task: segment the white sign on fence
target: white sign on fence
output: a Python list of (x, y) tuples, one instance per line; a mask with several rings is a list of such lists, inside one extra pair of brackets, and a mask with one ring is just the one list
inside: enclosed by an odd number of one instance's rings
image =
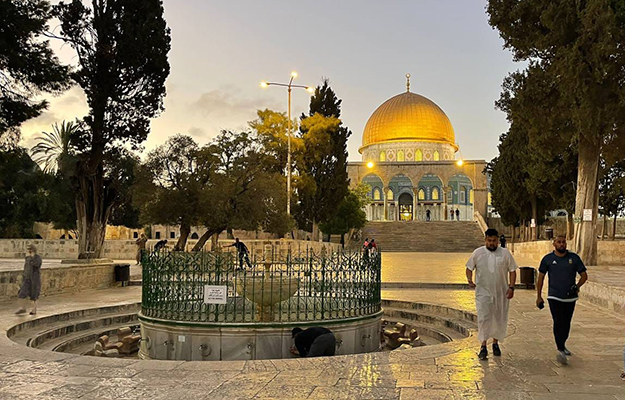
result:
[(205, 285), (204, 290), (204, 303), (209, 304), (227, 304), (227, 286), (225, 285), (221, 286), (219, 285)]
[(535, 228), (536, 226), (536, 221), (535, 219), (531, 219), (531, 223), (530, 226), (531, 228)]
[(584, 209), (583, 212), (583, 221), (592, 221), (592, 209)]

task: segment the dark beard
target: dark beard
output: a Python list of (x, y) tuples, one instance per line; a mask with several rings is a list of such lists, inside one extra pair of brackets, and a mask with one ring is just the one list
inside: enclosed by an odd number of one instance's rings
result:
[(486, 247), (489, 251), (493, 252), (497, 250), (497, 246), (493, 247), (495, 248), (491, 248), (487, 246)]

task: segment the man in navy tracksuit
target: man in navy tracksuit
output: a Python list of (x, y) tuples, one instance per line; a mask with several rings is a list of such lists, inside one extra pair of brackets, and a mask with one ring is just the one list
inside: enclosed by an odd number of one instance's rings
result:
[[(536, 303), (539, 308), (544, 308), (544, 301), (542, 297), (542, 291), (545, 275), (549, 275), (548, 301), (553, 320), (553, 331), (558, 352), (557, 359), (561, 364), (567, 364), (570, 352), (566, 347), (566, 342), (569, 336), (571, 324), (579, 289), (588, 280), (587, 269), (578, 255), (567, 250), (566, 236), (559, 235), (553, 240), (554, 251), (546, 255), (540, 263), (537, 287), (537, 299)], [(579, 273), (579, 280), (576, 284), (576, 278)]]

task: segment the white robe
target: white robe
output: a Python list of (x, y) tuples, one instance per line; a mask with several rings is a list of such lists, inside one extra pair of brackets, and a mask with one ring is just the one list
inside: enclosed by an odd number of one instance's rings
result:
[(493, 252), (483, 246), (474, 251), (466, 264), (466, 268), (475, 272), (475, 279), (476, 289), (475, 294), (478, 319), (478, 337), (481, 342), (494, 338), (501, 341), (505, 338), (507, 331), (509, 300), (505, 297), (508, 289), (508, 278), (509, 272), (515, 271), (518, 267), (512, 255), (507, 249), (499, 247)]

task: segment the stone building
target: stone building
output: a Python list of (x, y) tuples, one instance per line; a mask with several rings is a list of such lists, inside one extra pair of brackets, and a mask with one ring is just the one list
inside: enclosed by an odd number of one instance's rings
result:
[(484, 160), (464, 160), (456, 157), (459, 147), (456, 142), (454, 130), (450, 120), (439, 106), (424, 96), (411, 92), (408, 73), (406, 91), (387, 100), (374, 111), (366, 124), (360, 149), (362, 162), (349, 162), (348, 171), (351, 184), (364, 183), (370, 186), (370, 197), (373, 201), (367, 208), (367, 219), (371, 221), (425, 220), (429, 210), (430, 220), (447, 220), (451, 218), (450, 211), (460, 210), (460, 220), (473, 220), (474, 210), (486, 218), (489, 200), (488, 181), (483, 171), (486, 164)]

